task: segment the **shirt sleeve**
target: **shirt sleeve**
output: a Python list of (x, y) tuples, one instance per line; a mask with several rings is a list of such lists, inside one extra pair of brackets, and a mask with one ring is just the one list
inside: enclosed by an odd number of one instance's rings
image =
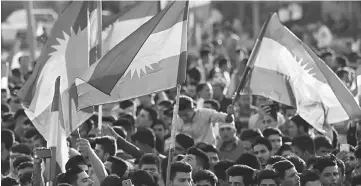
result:
[(210, 124), (213, 123), (221, 122), (225, 122), (227, 115), (227, 114), (222, 112), (218, 112), (214, 110), (208, 109), (202, 109), (204, 113), (208, 116), (209, 116)]

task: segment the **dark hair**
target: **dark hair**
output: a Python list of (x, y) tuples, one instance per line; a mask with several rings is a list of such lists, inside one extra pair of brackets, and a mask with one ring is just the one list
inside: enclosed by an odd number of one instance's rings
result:
[(292, 146), (294, 146), (298, 148), (303, 152), (307, 152), (306, 151), (312, 155), (316, 154), (315, 153), (315, 147), (313, 139), (308, 135), (304, 135), (300, 136), (297, 136), (293, 138), (292, 142)]
[(122, 181), (124, 181), (118, 176), (114, 175), (110, 175), (108, 176), (102, 181), (100, 186), (117, 186), (122, 185)]
[(99, 137), (95, 138), (95, 139), (94, 143), (102, 146), (104, 153), (109, 153), (110, 156), (114, 156), (116, 154), (117, 146), (115, 138), (114, 138), (110, 136), (102, 136), (104, 137)]
[(61, 183), (66, 183), (72, 185), (75, 183), (78, 178), (78, 174), (84, 172), (84, 170), (78, 166), (74, 166), (72, 167), (63, 174), (59, 175), (58, 178), (58, 182)]
[(274, 170), (266, 169), (265, 170), (261, 170), (258, 175), (257, 178), (257, 184), (260, 185), (260, 182), (261, 184), (262, 180), (267, 179), (271, 179), (275, 181), (276, 183), (276, 185), (280, 185), (280, 181), (281, 183), (279, 176)]
[(16, 111), (13, 118), (14, 118), (15, 121), (18, 117), (22, 116), (22, 115), (27, 117), (27, 115), (25, 113), (24, 109), (20, 109)]
[(316, 151), (322, 147), (329, 149), (332, 149), (333, 147), (332, 142), (328, 137), (323, 135), (318, 135), (320, 136), (316, 136), (314, 139), (315, 149)]
[(77, 156), (74, 156), (70, 158), (69, 159), (65, 165), (65, 170), (69, 170), (71, 168), (75, 166), (83, 165), (87, 165), (86, 161), (84, 160), (83, 156), (79, 155), (75, 155)]
[(111, 167), (112, 173), (112, 174), (116, 174), (117, 176), (122, 177), (128, 169), (129, 168), (126, 162), (122, 159), (118, 157), (114, 156), (111, 156), (106, 160), (112, 163)]
[(156, 186), (156, 184), (155, 180), (151, 174), (146, 171), (142, 170), (137, 170), (133, 172), (129, 176), (134, 186), (144, 186), (142, 185), (151, 186)]
[(259, 137), (263, 137), (263, 135), (259, 129), (246, 129), (242, 131), (240, 137), (241, 140), (244, 141), (251, 141), (249, 140), (253, 141), (255, 138)]
[(306, 170), (306, 165), (305, 161), (300, 158), (300, 157), (293, 155), (289, 155), (285, 157), (287, 158), (286, 159), (293, 163), (293, 164), (295, 167), (297, 171), (297, 172), (301, 173), (305, 171), (303, 170)]
[(342, 176), (343, 175), (345, 175), (346, 167), (345, 168), (345, 163), (341, 160), (337, 158), (336, 157), (335, 161), (336, 159), (337, 167), (340, 168)]
[(16, 158), (15, 159), (13, 162), (13, 167), (16, 171), (17, 169), (17, 168), (21, 163), (28, 162), (32, 162), (32, 157), (28, 155), (23, 155), (19, 156)]
[(265, 145), (270, 152), (272, 150), (272, 146), (270, 142), (266, 139), (263, 137), (258, 137), (255, 142), (255, 143), (252, 144), (253, 149), (256, 145)]
[(125, 109), (129, 107), (134, 106), (134, 102), (130, 100), (125, 100), (120, 102), (119, 101), (119, 106), (121, 109)]
[(287, 159), (283, 157), (278, 155), (273, 155), (275, 156), (271, 156), (267, 161), (267, 164), (270, 165), (272, 165), (280, 161), (287, 160)]
[(233, 161), (227, 160), (223, 160), (218, 162), (214, 165), (213, 170), (214, 168), (214, 172), (218, 179), (226, 180), (227, 178), (226, 174), (226, 170), (231, 167), (235, 164)]
[(320, 58), (322, 58), (322, 59), (328, 56), (332, 56), (333, 55), (332, 52), (328, 51), (325, 51), (320, 54)]
[(33, 173), (31, 172), (28, 172), (24, 173), (24, 174), (20, 176), (19, 181), (22, 186), (28, 184), (26, 183), (31, 183), (33, 177)]
[(310, 129), (311, 125), (300, 116), (298, 115), (296, 115), (292, 117), (291, 120), (292, 121), (296, 124), (297, 128), (299, 127), (303, 127), (305, 132), (308, 133), (309, 129)]
[(285, 151), (289, 151), (293, 152), (293, 150), (291, 146), (286, 144), (283, 144), (279, 149), (276, 154), (277, 155), (282, 156), (282, 153)]
[(30, 156), (32, 153), (30, 147), (26, 146), (28, 145), (22, 144), (21, 143), (19, 144), (14, 146), (10, 148), (10, 152), (23, 154), (28, 155)]
[(145, 107), (141, 109), (144, 110), (147, 112), (148, 112), (150, 118), (149, 118), (152, 122), (152, 126), (155, 122), (156, 123), (158, 116), (157, 117), (157, 112), (152, 108), (148, 107)]
[(186, 96), (180, 96), (179, 101), (179, 111), (183, 111), (189, 109), (193, 109), (194, 107), (194, 103), (192, 99), (190, 97)]
[(188, 74), (190, 78), (194, 79), (197, 83), (200, 82), (201, 78), (201, 73), (197, 68), (193, 68), (187, 71), (187, 76)]
[(152, 153), (148, 153), (146, 154), (145, 154), (140, 158), (139, 163), (139, 168), (141, 168), (143, 164), (152, 164), (156, 165), (159, 170), (161, 169), (161, 163), (159, 158), (156, 154)]
[(282, 133), (279, 129), (270, 127), (266, 128), (263, 132), (263, 135), (267, 140), (269, 136), (273, 135), (277, 135), (282, 137)]
[(213, 153), (219, 154), (219, 151), (215, 148), (217, 147), (212, 146), (214, 145), (207, 144), (202, 147), (198, 147), (199, 149), (206, 153), (212, 152)]
[[(11, 112), (10, 111), (10, 107), (6, 104), (1, 104), (1, 111), (5, 113)], [(3, 90), (3, 89), (2, 88), (2, 90)], [(5, 89), (5, 91), (6, 91), (6, 90)]]
[(176, 142), (185, 149), (187, 149), (193, 146), (194, 144), (194, 139), (192, 138), (188, 135), (183, 133), (180, 133), (176, 135)]
[(195, 147), (192, 147), (188, 149), (186, 154), (191, 154), (195, 156), (196, 156), (197, 161), (198, 163), (198, 160), (201, 162), (203, 169), (209, 169), (209, 157), (201, 150)]
[[(255, 184), (255, 170), (248, 166), (244, 165), (233, 165), (233, 166), (226, 170), (227, 176), (230, 177), (241, 176), (243, 177), (243, 181), (245, 185), (245, 186), (249, 186)], [(228, 181), (227, 179), (226, 181)]]
[(139, 127), (136, 133), (131, 136), (131, 140), (134, 141), (138, 141), (143, 144), (145, 144), (151, 147), (151, 148), (155, 148), (156, 138), (156, 137), (154, 133), (150, 128), (140, 127)]
[(262, 168), (261, 164), (258, 158), (253, 154), (248, 153), (244, 153), (240, 155), (235, 162), (235, 164), (239, 164), (246, 165), (252, 168), (257, 170), (261, 170)]
[(313, 167), (313, 166), (316, 162), (320, 156), (313, 156), (309, 158), (306, 163), (307, 167), (307, 169), (309, 169)]
[(197, 171), (192, 177), (193, 181), (195, 184), (200, 181), (204, 181), (203, 180), (207, 181), (212, 185), (210, 186), (215, 186), (218, 181), (218, 180), (215, 174), (212, 172), (208, 170), (199, 170), (201, 171)]
[(361, 174), (354, 176), (351, 178), (351, 184), (352, 186), (356, 186), (361, 184)]
[(32, 161), (25, 161), (27, 162), (23, 162), (19, 164), (16, 168), (17, 171), (21, 169), (29, 168), (33, 168), (33, 164), (34, 165)]
[(317, 158), (316, 162), (314, 164), (313, 169), (315, 169), (319, 171), (321, 174), (323, 170), (327, 167), (337, 166), (336, 159), (334, 155), (330, 154), (328, 155), (322, 156)]
[(354, 151), (355, 156), (357, 159), (361, 159), (361, 146), (356, 146), (355, 153)]
[(35, 140), (40, 139), (42, 140), (42, 145), (45, 146), (46, 146), (46, 140), (44, 138), (35, 127), (33, 127), (29, 129), (24, 133), (24, 137), (27, 139), (34, 138)]
[(171, 163), (170, 178), (170, 180), (173, 180), (178, 172), (191, 173), (192, 171), (192, 167), (187, 163), (178, 161), (176, 162)]
[(343, 56), (337, 56), (335, 59), (336, 63), (340, 65), (340, 67), (346, 67), (347, 63), (347, 59)]
[(9, 150), (13, 145), (15, 141), (15, 136), (13, 131), (6, 129), (2, 129), (1, 132), (1, 143), (4, 143), (6, 149)]
[(306, 184), (307, 182), (312, 181), (310, 182), (316, 181), (320, 179), (320, 177), (319, 173), (315, 170), (311, 169), (312, 170), (305, 170), (300, 176), (300, 181), (302, 186)]
[(213, 108), (214, 110), (219, 111), (220, 107), (220, 104), (217, 100), (213, 99), (209, 99), (211, 100), (206, 100), (205, 99), (204, 104), (210, 104)]
[(208, 83), (201, 83), (197, 85), (196, 91), (199, 92), (203, 90), (207, 85), (208, 87)]
[(162, 106), (168, 109), (173, 107), (173, 105), (172, 101), (168, 100), (163, 100), (159, 102), (158, 105), (161, 106)]
[(288, 170), (295, 167), (292, 163), (293, 162), (291, 162), (287, 160), (283, 160), (278, 162), (277, 162), (272, 166), (280, 176), (281, 179), (284, 179), (285, 173)]
[(134, 127), (134, 122), (132, 125), (132, 122), (130, 120), (123, 117), (119, 117), (121, 118), (117, 118), (119, 119), (113, 123), (113, 126), (118, 126), (122, 127), (127, 131), (131, 131), (133, 130), (135, 126)]
[(16, 180), (16, 179), (10, 177), (6, 177), (1, 180), (1, 185), (4, 186), (17, 186), (19, 184)]

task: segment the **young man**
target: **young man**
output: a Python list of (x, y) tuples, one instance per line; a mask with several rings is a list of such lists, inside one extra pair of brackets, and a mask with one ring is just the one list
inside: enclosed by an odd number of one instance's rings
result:
[(282, 145), (282, 134), (280, 130), (276, 128), (274, 128), (268, 127), (270, 128), (266, 128), (263, 132), (263, 136), (270, 142), (272, 146), (272, 150), (271, 154), (274, 155), (278, 152), (279, 149)]
[(206, 100), (208, 100), (213, 98), (213, 92), (212, 85), (209, 83), (201, 83), (197, 85), (197, 92), (198, 96), (197, 105), (198, 108), (203, 108), (205, 99)]
[(151, 126), (151, 128), (152, 128), (154, 132), (157, 137), (164, 140), (164, 137), (168, 134), (168, 130), (166, 126), (162, 120), (157, 120), (156, 123)]
[(195, 147), (190, 147), (192, 148), (189, 148), (183, 160), (182, 161), (187, 163), (191, 165), (194, 172), (196, 172), (200, 170), (208, 170), (209, 168), (209, 159), (207, 155), (201, 150)]
[(332, 142), (327, 136), (319, 135), (314, 138), (314, 141), (316, 153), (317, 156), (323, 156), (332, 153), (332, 152), (334, 149)]
[(253, 150), (252, 145), (258, 137), (263, 137), (262, 133), (257, 129), (246, 129), (242, 131), (240, 137), (241, 143), (245, 154), (246, 153), (253, 153)]
[(32, 151), (37, 148), (46, 147), (46, 141), (36, 128), (29, 128), (24, 134), (26, 144), (30, 147)]
[(176, 161), (178, 162), (174, 162), (171, 164), (170, 179), (170, 185), (173, 186), (192, 186), (192, 167), (188, 163), (182, 162)]
[(23, 144), (19, 144), (14, 146), (10, 149), (9, 161), (10, 165), (10, 172), (8, 176), (12, 177), (16, 177), (16, 167), (13, 166), (13, 164), (16, 158), (22, 156), (31, 156), (32, 153), (30, 148), (27, 145)]
[(258, 175), (257, 180), (258, 186), (279, 186), (281, 183), (281, 181), (278, 174), (273, 170), (269, 169), (264, 169), (263, 171), (262, 169)]
[(196, 109), (193, 100), (189, 97), (185, 96), (181, 96), (179, 100), (179, 114), (178, 112), (180, 118), (177, 131), (180, 133), (184, 133), (192, 137), (195, 141), (195, 143), (204, 142), (208, 144), (215, 145), (216, 141), (214, 134), (212, 123), (222, 122), (229, 123), (233, 121), (233, 112), (234, 112), (232, 107), (228, 107), (228, 114), (218, 112), (213, 110), (202, 108)]
[(32, 173), (33, 169), (33, 164), (34, 166), (33, 162), (29, 161), (28, 162), (24, 162), (22, 163), (18, 166), (17, 167), (17, 178), (19, 179), (26, 173), (30, 173), (28, 172)]
[(228, 179), (226, 174), (226, 170), (233, 166), (235, 163), (231, 161), (227, 160), (222, 160), (214, 165), (213, 171), (218, 179), (218, 182), (219, 186), (228, 186)]
[(219, 158), (219, 152), (214, 146), (207, 144), (208, 145), (203, 146), (205, 147), (199, 148), (206, 153), (209, 159), (210, 169), (211, 170), (213, 170), (213, 166), (217, 163), (218, 163), (220, 159)]
[(291, 162), (287, 160), (283, 160), (276, 163), (272, 166), (278, 173), (281, 179), (282, 184), (280, 185), (285, 186), (300, 186), (300, 178), (298, 175), (298, 173), (295, 167)]
[(195, 186), (216, 186), (217, 182), (218, 182), (217, 178), (214, 173), (208, 170), (201, 170), (197, 172), (193, 175), (193, 182)]
[(158, 115), (157, 117), (157, 113), (153, 108), (147, 107), (145, 107), (141, 109), (136, 118), (135, 126), (138, 127), (144, 127), (149, 128), (156, 122)]
[[(154, 153), (158, 154), (158, 153), (155, 148), (156, 146), (156, 137), (153, 131), (149, 128), (139, 128), (137, 131), (131, 138), (133, 142), (140, 150), (141, 151), (145, 153)], [(163, 159), (163, 156), (162, 157)]]
[(116, 140), (112, 137), (108, 136), (103, 136), (105, 137), (101, 137), (95, 138), (95, 139), (94, 143), (96, 144), (95, 147), (95, 152), (102, 162), (104, 162), (111, 156), (115, 156), (115, 155), (117, 148)]
[(148, 172), (155, 178), (156, 178), (156, 181), (162, 181), (161, 176), (161, 164), (160, 159), (156, 154), (152, 153), (147, 153), (142, 156), (139, 161), (139, 168), (140, 170), (144, 170)]
[(325, 186), (334, 186), (338, 184), (338, 179), (339, 181), (340, 175), (339, 170), (336, 162), (336, 158), (332, 155), (326, 155), (318, 158), (317, 159), (317, 160), (313, 166), (313, 170), (314, 169), (320, 172), (320, 180), (322, 185)]
[(256, 155), (260, 162), (263, 168), (264, 167), (267, 165), (267, 162), (271, 155), (272, 147), (269, 141), (266, 139), (262, 137), (259, 137), (253, 145), (253, 151), (254, 155)]
[(322, 186), (321, 182), (320, 181), (320, 177), (319, 173), (314, 170), (307, 170), (301, 174), (300, 177), (301, 186)]
[(59, 179), (59, 183), (65, 183), (69, 184), (73, 186), (92, 186), (94, 182), (90, 179), (89, 175), (81, 168), (77, 166), (75, 166), (68, 170), (67, 170), (65, 174), (60, 178)]
[(248, 166), (244, 165), (235, 165), (226, 170), (226, 174), (227, 172), (229, 186), (237, 186), (241, 185), (248, 186), (252, 186), (256, 181), (255, 182), (256, 177), (255, 170)]
[(301, 135), (303, 136), (298, 136), (293, 139), (292, 142), (292, 148), (294, 153), (306, 162), (312, 157), (315, 156), (315, 147), (313, 139), (308, 135)]
[(205, 100), (203, 104), (203, 108), (211, 109), (217, 111), (219, 111), (220, 107), (220, 105), (218, 101), (214, 99), (209, 99), (211, 100)]
[(229, 123), (218, 123), (220, 139), (220, 141), (218, 144), (218, 149), (220, 153), (220, 159), (222, 160), (226, 159), (230, 160), (235, 161), (243, 151), (242, 143), (236, 135), (236, 129), (235, 124), (236, 123), (233, 122)]
[(298, 115), (296, 115), (292, 117), (289, 122), (287, 131), (289, 136), (294, 137), (305, 135), (310, 135), (309, 132), (311, 125), (306, 121)]

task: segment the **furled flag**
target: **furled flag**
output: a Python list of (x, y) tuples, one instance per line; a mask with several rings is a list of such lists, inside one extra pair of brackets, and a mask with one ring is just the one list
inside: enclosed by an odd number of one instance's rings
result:
[(80, 111), (77, 110), (77, 90), (74, 83), (75, 78), (80, 76), (89, 66), (89, 41), (92, 41), (88, 28), (92, 19), (96, 19), (96, 2), (92, 1), (73, 1), (59, 17), (54, 25), (50, 36), (37, 62), (33, 73), (18, 94), (23, 101), (24, 108), (27, 115), (37, 129), (44, 137), (48, 142), (52, 135), (49, 129), (58, 123), (49, 123), (48, 119), (53, 117), (54, 113), (51, 109), (53, 102), (53, 98), (55, 89), (54, 84), (60, 75), (60, 92), (62, 99), (61, 106), (58, 107), (63, 108), (62, 116), (66, 137), (94, 113), (91, 107)]
[(284, 104), (296, 107), (301, 117), (311, 124), (314, 128), (321, 132), (328, 132), (326, 125), (361, 117), (361, 111), (355, 100), (350, 92), (328, 66), (307, 46), (298, 39), (294, 34), (281, 24), (276, 14), (273, 14), (268, 24), (257, 56), (249, 78), (249, 87), (252, 94), (264, 96)]
[(76, 80), (78, 92), (79, 105), (78, 109), (81, 109), (96, 105), (104, 104), (137, 97), (151, 93), (172, 88), (185, 81), (187, 41), (187, 27), (188, 1), (174, 1), (163, 10), (118, 44), (104, 56), (87, 70), (81, 78)]
[(103, 50), (106, 53), (136, 30), (145, 23), (149, 20), (160, 11), (160, 6), (159, 1), (137, 1), (130, 5), (126, 10), (119, 13), (110, 17), (111, 18), (103, 20), (103, 30), (104, 28), (103, 35), (104, 35)]

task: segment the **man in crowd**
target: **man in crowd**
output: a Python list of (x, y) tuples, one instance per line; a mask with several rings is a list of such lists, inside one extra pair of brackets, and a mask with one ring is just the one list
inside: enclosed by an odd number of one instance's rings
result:
[(218, 123), (219, 133), (220, 137), (220, 141), (218, 145), (218, 149), (220, 153), (220, 159), (222, 160), (226, 159), (230, 160), (235, 161), (243, 151), (242, 144), (238, 137), (236, 135), (236, 129), (234, 121), (229, 123)]
[(197, 186), (216, 186), (216, 185), (218, 182), (217, 178), (214, 173), (208, 170), (199, 170), (201, 171), (197, 171), (193, 176), (193, 183)]
[(171, 186), (192, 186), (192, 168), (188, 163), (182, 162), (180, 162), (176, 161), (178, 162), (173, 162), (171, 165), (170, 178), (170, 182)]
[(279, 174), (282, 181), (282, 184), (280, 185), (287, 186), (300, 186), (300, 177), (299, 177), (295, 167), (291, 162), (287, 160), (283, 160), (276, 163), (272, 166)]
[(210, 165), (209, 164), (209, 159), (207, 155), (201, 150), (195, 147), (190, 147), (192, 148), (189, 148), (183, 160), (182, 161), (187, 163), (191, 165), (192, 166), (192, 170), (195, 172), (199, 170), (208, 170)]
[(269, 141), (266, 139), (262, 137), (259, 137), (255, 142), (253, 145), (253, 153), (256, 155), (260, 162), (263, 167), (265, 167), (267, 163), (267, 162), (271, 155), (272, 147)]

